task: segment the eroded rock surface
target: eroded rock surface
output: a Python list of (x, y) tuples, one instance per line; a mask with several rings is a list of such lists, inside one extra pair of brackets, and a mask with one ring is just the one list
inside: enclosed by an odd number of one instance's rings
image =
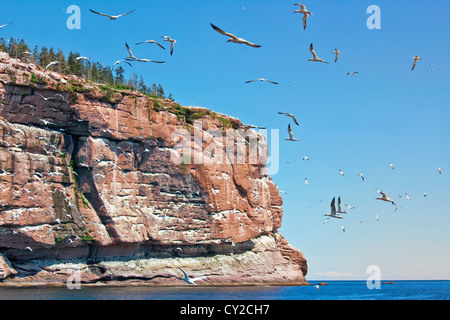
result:
[[(9, 58), (6, 54), (0, 53), (0, 275), (6, 283), (63, 283), (78, 264), (84, 283), (127, 281), (169, 285), (180, 284), (178, 265), (193, 274), (206, 274), (209, 280), (205, 284), (234, 284), (267, 283), (285, 284), (304, 283), (307, 270), (306, 261), (300, 251), (291, 246), (278, 232), (282, 219), (282, 199), (276, 186), (267, 175), (264, 161), (256, 162), (249, 160), (253, 151), (251, 141), (257, 141), (258, 156), (263, 160), (268, 157), (265, 137), (256, 131), (248, 129), (237, 119), (201, 108), (182, 107), (170, 100), (157, 99), (137, 92), (125, 91), (87, 82), (74, 76), (66, 76)], [(190, 154), (178, 152), (181, 139), (177, 132), (187, 133)], [(224, 138), (231, 131), (232, 140)], [(239, 156), (246, 160), (238, 163)]]

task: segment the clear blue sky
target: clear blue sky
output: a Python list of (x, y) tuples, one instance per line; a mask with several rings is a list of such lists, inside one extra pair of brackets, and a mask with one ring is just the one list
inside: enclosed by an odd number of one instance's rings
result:
[[(0, 30), (0, 37), (23, 38), (29, 44), (58, 48), (66, 52), (75, 51), (107, 66), (126, 56), (124, 43), (128, 42), (136, 56), (158, 60), (166, 60), (166, 64), (143, 64), (132, 69), (151, 83), (160, 83), (180, 104), (201, 106), (239, 118), (244, 122), (280, 130), (280, 171), (272, 177), (284, 194), (284, 214), (281, 232), (288, 241), (304, 253), (309, 265), (308, 279), (367, 279), (366, 268), (371, 264), (379, 265), (383, 279), (450, 279), (450, 121), (449, 70), (450, 42), (449, 1), (384, 0), (366, 1), (302, 1), (314, 15), (310, 16), (306, 30), (302, 28), (301, 15), (293, 14), (295, 1), (255, 0), (78, 1), (19, 1), (3, 0), (1, 6), (0, 25), (14, 20), (13, 24)], [(331, 199), (340, 195), (343, 202), (356, 206), (342, 219), (323, 224)], [(136, 42), (160, 37), (166, 34), (177, 40), (173, 56), (153, 45), (134, 46)], [(210, 23), (262, 46), (255, 48), (226, 42), (227, 38), (211, 29)], [(68, 30), (66, 7), (77, 4), (81, 10), (81, 30)], [(368, 7), (374, 4), (381, 8), (381, 30), (369, 30), (366, 25)], [(303, 140), (295, 143), (286, 141), (289, 118), (277, 115), (278, 111), (294, 113), (302, 124), (293, 127), (294, 135)], [(399, 209), (377, 200), (376, 188), (383, 190), (397, 202)], [(113, 14), (136, 11), (115, 21), (92, 14), (88, 9)], [(311, 56), (308, 50), (311, 41), (318, 55), (331, 63), (324, 64), (307, 61)], [(259, 83), (245, 84), (246, 79), (268, 78), (281, 84)], [(423, 58), (412, 72), (410, 57), (417, 55)], [(343, 52), (336, 64), (332, 53), (336, 47)], [(353, 70), (360, 73), (354, 77), (345, 75)], [(356, 175), (364, 172), (365, 182)], [(389, 168), (388, 162), (394, 163), (396, 169)], [(438, 166), (443, 169), (441, 176), (437, 170)], [(309, 161), (300, 160), (307, 154)], [(310, 185), (303, 184), (306, 176)], [(406, 192), (412, 200), (405, 200)], [(340, 168), (346, 173), (339, 176)]]

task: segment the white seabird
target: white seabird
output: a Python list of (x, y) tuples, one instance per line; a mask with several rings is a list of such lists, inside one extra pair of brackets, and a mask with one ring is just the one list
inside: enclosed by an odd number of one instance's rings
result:
[(337, 49), (336, 48), (334, 52), (332, 52), (336, 55), (335, 58), (335, 64), (337, 62), (339, 54), (343, 53), (341, 52)]
[(213, 29), (220, 33), (229, 37), (231, 37), (226, 41), (229, 42), (240, 44), (245, 44), (249, 46), (257, 48), (261, 47), (261, 46), (248, 41), (242, 38), (237, 37), (234, 35), (230, 33), (224, 31), (211, 23), (210, 24)]
[(392, 203), (394, 205), (396, 205), (394, 201), (388, 197), (387, 196), (384, 192), (380, 191), (379, 193), (383, 196), (381, 197), (379, 197), (375, 199), (380, 200)]
[(330, 208), (331, 206), (331, 212), (328, 214), (324, 214), (324, 216), (332, 217), (335, 218), (342, 219), (342, 217), (337, 214), (336, 213), (335, 202), (335, 198), (333, 198), (331, 202)]
[(156, 41), (152, 40), (148, 40), (141, 42), (135, 44), (137, 45), (145, 43), (153, 43), (157, 45), (163, 49), (165, 50), (167, 49)]
[(317, 54), (316, 53), (313, 49), (313, 45), (311, 42), (309, 49), (313, 56), (313, 57), (314, 58), (308, 59), (308, 61), (312, 61), (326, 63), (328, 64), (328, 62), (327, 62), (322, 59), (318, 58)]
[(302, 19), (303, 23), (303, 28), (305, 31), (306, 27), (306, 25), (307, 19), (310, 17), (308, 16), (313, 14), (307, 10), (305, 6), (305, 5), (296, 3), (298, 4), (293, 4), (296, 5), (297, 5), (301, 7), (301, 9), (297, 10), (296, 10), (292, 13), (302, 13), (304, 15)]
[(423, 59), (418, 56), (414, 56), (416, 57), (412, 57), (409, 59), (414, 59), (413, 66), (412, 64), (412, 69), (410, 70), (414, 70), (414, 69), (418, 60), (422, 60)]
[(171, 43), (170, 54), (171, 55), (173, 55), (174, 44), (176, 43), (176, 40), (171, 38), (168, 36), (164, 36), (160, 37), (165, 39), (162, 41), (167, 41)]
[(118, 19), (118, 18), (129, 14), (135, 11), (135, 9), (134, 9), (131, 11), (130, 12), (118, 15), (111, 15), (97, 12), (93, 10), (89, 9), (92, 12), (98, 15), (105, 16), (110, 18), (110, 20), (114, 20)]
[(284, 139), (290, 141), (299, 141), (299, 139), (296, 139), (293, 134), (291, 130), (290, 124), (289, 123), (288, 128), (289, 138)]
[(289, 113), (279, 112), (277, 113), (280, 114), (284, 114), (286, 116), (291, 117), (296, 125), (300, 125), (299, 124), (296, 119), (294, 115)]
[(199, 280), (204, 280), (207, 278), (203, 277), (190, 278), (187, 274), (182, 268), (178, 267), (182, 272), (184, 276), (185, 277), (178, 277), (179, 280), (182, 280), (188, 283), (189, 284), (196, 285), (195, 282)]
[(265, 81), (273, 84), (280, 84), (278, 83), (273, 81), (267, 80), (269, 79), (260, 78), (259, 79), (251, 80), (246, 81), (246, 83), (249, 83), (257, 81), (263, 81), (261, 82)]

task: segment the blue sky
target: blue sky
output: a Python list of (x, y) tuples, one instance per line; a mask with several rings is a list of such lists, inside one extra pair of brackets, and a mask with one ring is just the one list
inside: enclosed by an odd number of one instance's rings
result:
[[(285, 193), (283, 225), (280, 231), (288, 241), (304, 253), (309, 265), (308, 279), (367, 279), (366, 267), (378, 264), (384, 279), (450, 279), (450, 129), (449, 62), (450, 44), (448, 34), (450, 1), (439, 0), (427, 2), (411, 0), (385, 1), (302, 1), (312, 13), (305, 31), (302, 27), (301, 15), (293, 14), (295, 1), (253, 0), (80, 1), (16, 1), (4, 0), (0, 14), (0, 25), (14, 20), (13, 24), (0, 30), (0, 37), (22, 38), (29, 44), (58, 48), (66, 52), (75, 51), (107, 66), (126, 56), (124, 43), (128, 42), (136, 56), (157, 60), (166, 60), (166, 64), (142, 64), (126, 71), (142, 74), (148, 83), (159, 83), (182, 105), (201, 106), (239, 118), (244, 122), (280, 130), (280, 170), (271, 177)], [(330, 201), (335, 196), (354, 206), (344, 218), (324, 224)], [(148, 45), (134, 46), (136, 42), (160, 37), (166, 34), (177, 40), (173, 56), (156, 46)], [(255, 48), (226, 42), (227, 38), (211, 29), (210, 23), (262, 46)], [(81, 10), (81, 30), (68, 30), (66, 7), (77, 4)], [(277, 111), (292, 112), (302, 124), (293, 128), (295, 136), (303, 140), (294, 143), (286, 141), (289, 118), (277, 115)], [(378, 5), (381, 10), (381, 30), (369, 30), (366, 25), (369, 5)], [(88, 9), (113, 14), (136, 11), (115, 21), (92, 14)], [(377, 200), (376, 188), (383, 190), (397, 202), (398, 208)], [(319, 56), (331, 63), (325, 64), (306, 61), (311, 57), (308, 49), (311, 42)], [(244, 81), (261, 77), (277, 81), (279, 85), (259, 82), (248, 84)], [(423, 58), (412, 72), (410, 58), (416, 54)], [(336, 64), (332, 53), (336, 47), (343, 52)], [(354, 71), (360, 72), (352, 77), (345, 74)], [(365, 182), (356, 175), (364, 172)], [(394, 162), (394, 171), (387, 165)], [(300, 160), (307, 154), (309, 161)], [(310, 185), (303, 184), (306, 176)], [(406, 192), (412, 200), (405, 200)], [(339, 176), (340, 168), (346, 173)]]

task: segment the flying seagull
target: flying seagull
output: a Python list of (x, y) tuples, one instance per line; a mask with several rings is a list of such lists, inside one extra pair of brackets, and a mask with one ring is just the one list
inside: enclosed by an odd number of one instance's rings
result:
[(331, 209), (331, 212), (328, 214), (324, 214), (324, 216), (332, 217), (335, 218), (342, 219), (342, 217), (337, 214), (336, 213), (335, 202), (335, 198), (333, 198), (330, 205)]
[(348, 72), (347, 75), (351, 75), (354, 76), (356, 74), (360, 74), (356, 71), (354, 72)]
[(171, 38), (168, 36), (163, 36), (160, 38), (164, 38), (163, 42), (164, 41), (167, 41), (171, 43), (170, 54), (171, 55), (173, 55), (173, 51), (174, 45), (176, 42), (176, 40)]
[(50, 62), (45, 68), (46, 71), (50, 66), (62, 63), (58, 61), (52, 61), (54, 62)]
[(294, 115), (287, 113), (282, 112), (278, 112), (278, 114), (284, 114), (286, 116), (291, 117), (296, 125), (300, 125), (299, 124), (296, 119)]
[(311, 42), (309, 49), (313, 56), (313, 58), (307, 60), (309, 61), (313, 61), (327, 63), (327, 64), (329, 63), (319, 58), (318, 57), (314, 50), (313, 49), (313, 45)]
[(11, 22), (0, 26), (0, 30), (1, 29), (13, 23), (13, 21), (11, 21)]
[(364, 177), (362, 173), (360, 173), (359, 172), (358, 177), (359, 175), (364, 182)]
[(394, 169), (394, 167), (393, 163), (389, 163), (388, 165), (393, 169)]
[(267, 79), (261, 78), (258, 79), (246, 81), (246, 83), (249, 83), (257, 81), (264, 81), (274, 84), (278, 84), (277, 82), (271, 81)]
[(440, 175), (442, 172), (442, 168), (437, 168), (437, 169)]
[(341, 52), (337, 49), (336, 48), (334, 52), (332, 52), (336, 55), (335, 58), (335, 64), (337, 62), (339, 54), (343, 53)]
[(166, 50), (166, 48), (162, 46), (162, 45), (157, 42), (153, 40), (148, 40), (141, 42), (135, 44), (137, 45), (145, 43), (153, 43), (157, 45), (163, 49)]
[(212, 28), (218, 32), (229, 37), (231, 37), (226, 41), (229, 42), (240, 44), (244, 44), (257, 48), (262, 47), (259, 45), (257, 45), (246, 40), (242, 38), (237, 37), (234, 35), (230, 33), (224, 31), (219, 28), (211, 23)]
[(110, 20), (115, 20), (122, 16), (128, 15), (129, 14), (135, 11), (135, 9), (129, 12), (124, 14), (116, 15), (115, 16), (102, 13), (97, 12), (93, 10), (89, 9), (92, 12), (98, 15), (105, 16), (110, 18)]
[(297, 5), (301, 7), (301, 9), (293, 11), (295, 12), (293, 13), (302, 13), (304, 15), (302, 19), (303, 23), (303, 28), (305, 31), (306, 27), (306, 22), (310, 14), (311, 15), (313, 14), (307, 10), (305, 6), (306, 5), (300, 4), (295, 4), (293, 5)]
[(182, 280), (188, 283), (189, 284), (196, 285), (195, 282), (199, 280), (205, 280), (205, 277), (190, 278), (187, 274), (182, 268), (178, 267), (182, 272), (184, 276), (185, 277), (178, 277), (179, 280)]
[(384, 192), (380, 191), (379, 193), (383, 196), (381, 197), (379, 197), (375, 199), (380, 200), (392, 203), (394, 205), (396, 205), (393, 200), (388, 197), (387, 196)]
[(290, 124), (289, 123), (288, 128), (289, 138), (284, 139), (290, 141), (299, 141), (298, 139), (294, 138), (294, 136), (291, 130)]
[(412, 69), (410, 70), (414, 70), (414, 69), (418, 60), (422, 60), (423, 59), (418, 56), (414, 56), (416, 57), (412, 57), (409, 59), (414, 59), (413, 66), (412, 64)]

